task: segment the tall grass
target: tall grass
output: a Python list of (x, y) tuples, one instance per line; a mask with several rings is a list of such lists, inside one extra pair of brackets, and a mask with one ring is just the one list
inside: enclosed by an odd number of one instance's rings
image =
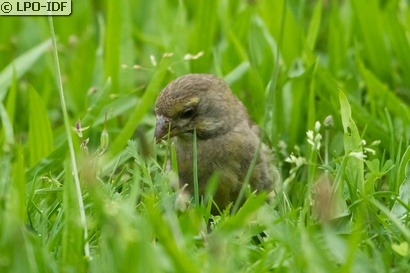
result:
[[(268, 0), (246, 1), (174, 1), (158, 0), (152, 1), (76, 1), (71, 17), (53, 17), (54, 32), (44, 17), (0, 17), (0, 121), (0, 272), (350, 272), (407, 272), (410, 257), (409, 197), (410, 84), (408, 74), (410, 43), (406, 34), (410, 30), (408, 2), (399, 0), (340, 1)], [(197, 196), (192, 200), (181, 199), (177, 178), (165, 168), (164, 157), (175, 157), (174, 146), (166, 148), (153, 142), (155, 119), (152, 110), (156, 94), (171, 80), (185, 73), (212, 73), (225, 79), (263, 130), (264, 140), (272, 147), (283, 182), (274, 199), (268, 204), (265, 195), (249, 195), (244, 205), (210, 217), (211, 198)], [(60, 102), (59, 91), (64, 90), (65, 111)], [(209, 192), (217, 181), (216, 175), (210, 183)], [(56, 44), (49, 43), (55, 32)]]

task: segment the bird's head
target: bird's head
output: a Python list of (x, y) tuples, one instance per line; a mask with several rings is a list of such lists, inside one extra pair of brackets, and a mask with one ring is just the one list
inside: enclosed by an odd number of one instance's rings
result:
[(189, 74), (180, 77), (168, 84), (159, 94), (155, 104), (156, 122), (155, 136), (157, 143), (170, 133), (170, 137), (177, 136), (183, 138), (187, 138), (192, 136), (195, 128), (199, 139), (205, 139), (226, 132), (232, 128), (237, 120), (238, 111), (243, 111), (243, 105), (239, 102), (226, 83), (222, 80), (214, 76), (205, 74)]

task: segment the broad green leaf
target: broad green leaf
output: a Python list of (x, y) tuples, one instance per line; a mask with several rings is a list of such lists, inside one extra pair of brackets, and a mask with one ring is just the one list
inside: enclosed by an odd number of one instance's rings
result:
[(29, 165), (33, 166), (37, 163), (42, 159), (48, 156), (53, 150), (53, 135), (48, 114), (46, 107), (43, 102), (42, 99), (34, 88), (30, 86), (28, 95), (29, 101), (29, 118), (29, 130), (28, 134), (29, 142)]
[(344, 132), (344, 144), (345, 156), (349, 157), (346, 171), (345, 171), (350, 188), (351, 192), (351, 198), (356, 202), (356, 192), (358, 191), (364, 195), (364, 165), (362, 157), (363, 155), (362, 143), (360, 135), (355, 123), (352, 118), (351, 113), (351, 109), (348, 101), (346, 97), (342, 91), (339, 92), (339, 97), (341, 109), (341, 115)]
[(391, 246), (394, 251), (399, 254), (399, 255), (404, 257), (409, 255), (410, 253), (410, 251), (408, 242), (403, 242), (399, 244), (392, 244), (392, 246)]

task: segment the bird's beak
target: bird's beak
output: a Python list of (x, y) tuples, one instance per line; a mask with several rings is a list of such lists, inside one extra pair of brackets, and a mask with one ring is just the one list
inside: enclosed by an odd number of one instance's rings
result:
[(168, 133), (170, 122), (171, 121), (167, 118), (161, 115), (157, 117), (156, 122), (155, 135), (156, 143), (158, 144), (161, 140), (161, 139), (165, 137)]

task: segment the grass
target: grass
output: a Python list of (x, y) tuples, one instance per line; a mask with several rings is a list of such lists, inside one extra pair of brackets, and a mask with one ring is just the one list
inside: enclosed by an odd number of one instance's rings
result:
[[(410, 259), (409, 197), (410, 84), (409, 69), (410, 43), (406, 33), (410, 31), (410, 10), (407, 1), (395, 0), (344, 1), (266, 0), (249, 1), (209, 0), (187, 1), (116, 1), (76, 1), (70, 17), (53, 17), (54, 31), (45, 17), (1, 17), (0, 64), (0, 272), (407, 272)], [(265, 140), (274, 150), (283, 185), (272, 202), (267, 204), (264, 195), (250, 195), (239, 211), (235, 206), (217, 216), (210, 216), (210, 198), (197, 196), (189, 204), (179, 194), (176, 175), (165, 171), (165, 157), (175, 157), (175, 147), (156, 145), (153, 140), (155, 118), (152, 110), (157, 93), (171, 80), (186, 73), (211, 73), (224, 78), (243, 102), (254, 120), (263, 128)], [(218, 175), (212, 179), (208, 192), (212, 193)]]

